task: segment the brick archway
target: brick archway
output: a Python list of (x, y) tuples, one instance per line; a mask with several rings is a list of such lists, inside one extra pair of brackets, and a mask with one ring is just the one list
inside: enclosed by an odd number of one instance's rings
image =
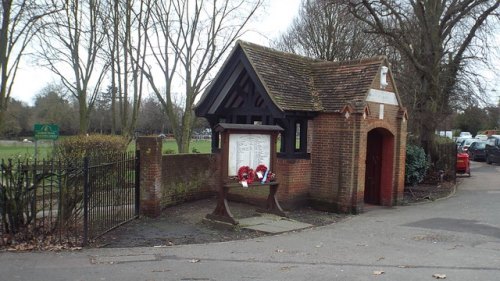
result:
[(365, 174), (365, 179), (364, 202), (370, 204), (389, 206), (392, 206), (394, 165), (394, 135), (388, 130), (384, 128), (376, 128), (369, 131), (367, 135), (367, 144)]

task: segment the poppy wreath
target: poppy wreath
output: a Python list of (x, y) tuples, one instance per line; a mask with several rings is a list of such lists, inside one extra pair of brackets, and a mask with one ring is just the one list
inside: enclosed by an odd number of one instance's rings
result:
[(249, 184), (253, 183), (255, 176), (254, 170), (248, 167), (250, 166), (241, 166), (238, 170), (238, 178), (239, 182), (241, 182), (245, 181)]
[[(259, 181), (263, 178), (268, 168), (263, 164), (261, 164), (257, 166), (255, 170), (255, 174), (258, 178)], [(261, 178), (258, 177), (259, 173), (260, 171)]]

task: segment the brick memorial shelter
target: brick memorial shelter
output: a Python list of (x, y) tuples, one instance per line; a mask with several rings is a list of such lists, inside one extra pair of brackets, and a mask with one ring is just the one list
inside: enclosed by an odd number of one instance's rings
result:
[[(403, 199), (407, 115), (400, 98), (387, 59), (382, 57), (343, 62), (333, 62), (318, 60), (283, 52), (239, 40), (217, 75), (198, 103), (195, 110), (197, 115), (206, 118), (212, 128), (212, 151), (215, 155), (220, 151), (219, 132), (214, 129), (219, 123), (277, 125), (283, 128), (279, 138), (275, 172), (280, 184), (278, 195), (281, 205), (288, 209), (307, 204), (319, 209), (341, 212), (357, 213), (363, 211), (365, 204), (389, 206), (398, 204)], [(239, 201), (250, 201), (259, 196), (258, 192), (241, 189), (233, 195)]]

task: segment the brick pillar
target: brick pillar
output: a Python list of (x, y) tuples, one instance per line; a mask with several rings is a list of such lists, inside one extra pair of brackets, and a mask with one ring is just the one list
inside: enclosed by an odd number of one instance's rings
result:
[(161, 138), (155, 137), (139, 137), (136, 142), (137, 149), (140, 150), (140, 186), (141, 190), (140, 203), (140, 214), (151, 217), (156, 217), (160, 215), (161, 211), (160, 201), (161, 197), (162, 171), (162, 142)]
[(395, 175), (394, 202), (395, 205), (401, 204), (403, 202), (405, 177), (406, 152), (407, 138), (407, 123), (406, 116), (403, 116), (397, 120), (397, 130), (395, 156)]

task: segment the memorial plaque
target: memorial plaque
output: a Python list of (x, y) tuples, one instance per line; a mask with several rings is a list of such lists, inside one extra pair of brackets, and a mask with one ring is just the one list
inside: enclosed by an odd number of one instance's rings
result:
[(240, 167), (243, 166), (248, 166), (254, 170), (258, 165), (263, 164), (270, 168), (271, 142), (271, 136), (268, 134), (232, 134), (229, 136), (228, 171), (228, 176), (236, 176)]

